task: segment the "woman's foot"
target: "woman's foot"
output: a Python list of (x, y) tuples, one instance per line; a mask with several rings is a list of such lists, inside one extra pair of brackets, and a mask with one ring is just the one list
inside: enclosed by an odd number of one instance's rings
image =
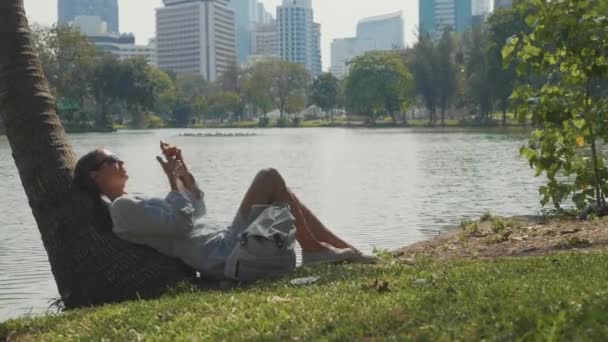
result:
[(360, 251), (356, 249), (355, 250), (355, 255), (350, 259), (346, 261), (350, 263), (363, 264), (376, 264), (379, 260), (380, 259), (376, 256), (371, 254), (365, 254)]
[(304, 266), (317, 265), (331, 263), (335, 263), (348, 262), (352, 259), (357, 257), (359, 253), (355, 248), (349, 248), (339, 249), (328, 245), (327, 249), (316, 251), (302, 251), (302, 263)]

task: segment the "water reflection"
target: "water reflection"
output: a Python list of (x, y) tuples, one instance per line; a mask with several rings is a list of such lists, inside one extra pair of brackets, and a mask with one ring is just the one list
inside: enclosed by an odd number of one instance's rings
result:
[[(522, 134), (460, 130), (441, 132), (429, 130), (411, 130), (276, 129), (250, 131), (244, 130), (220, 130), (228, 133), (243, 132), (256, 133), (256, 136), (215, 137), (211, 136), (180, 136), (181, 133), (213, 133), (218, 130), (202, 130), (122, 131), (115, 134), (83, 134), (69, 136), (79, 155), (97, 147), (107, 147), (126, 161), (130, 177), (129, 190), (162, 196), (168, 189), (164, 175), (154, 159), (158, 152), (158, 141), (162, 139), (182, 147), (192, 170), (206, 192), (210, 221), (226, 224), (231, 220), (249, 183), (259, 169), (272, 166), (281, 171), (288, 183), (326, 224), (359, 248), (369, 251), (374, 247), (392, 249), (435, 235), (447, 226), (457, 224), (463, 217), (477, 217), (487, 210), (503, 215), (534, 214), (540, 209), (536, 190), (541, 180), (534, 178), (526, 163), (518, 157), (518, 150), (526, 138)], [(0, 220), (0, 320), (48, 308), (49, 301), (58, 296), (50, 271), (47, 257), (17, 174), (6, 139), (0, 136), (0, 189), (5, 195), (0, 201), (3, 214)]]

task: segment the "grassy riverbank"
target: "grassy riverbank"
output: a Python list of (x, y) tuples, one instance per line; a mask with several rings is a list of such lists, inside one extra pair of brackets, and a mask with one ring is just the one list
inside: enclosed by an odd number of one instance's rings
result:
[[(596, 251), (585, 253), (565, 253), (523, 258), (482, 260), (470, 259), (443, 261), (394, 259), (388, 255), (382, 264), (370, 266), (327, 266), (311, 269), (302, 269), (288, 279), (273, 283), (261, 283), (249, 288), (205, 292), (183, 289), (158, 300), (134, 302), (94, 309), (78, 310), (61, 315), (11, 321), (0, 324), (0, 338), (31, 340), (137, 340), (141, 338), (159, 340), (277, 340), (300, 339), (363, 340), (369, 338), (408, 340), (513, 340), (519, 338), (526, 340), (600, 340), (608, 335), (608, 292), (606, 288), (608, 251)], [(291, 286), (288, 280), (304, 276), (320, 277), (315, 284), (302, 287)]]

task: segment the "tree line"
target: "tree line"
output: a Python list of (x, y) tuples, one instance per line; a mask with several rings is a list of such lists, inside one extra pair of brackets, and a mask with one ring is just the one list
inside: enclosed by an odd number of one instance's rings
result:
[[(350, 72), (344, 83), (346, 101), (345, 105), (350, 112), (368, 116), (373, 124), (379, 115), (390, 116), (396, 124), (399, 114), (415, 108), (425, 108), (430, 125), (445, 124), (447, 117), (456, 118), (455, 111), (464, 112), (460, 119), (476, 124), (485, 124), (492, 123), (492, 115), (498, 110), (502, 115), (502, 124), (506, 125), (510, 102), (509, 98), (515, 86), (521, 81), (518, 77), (514, 66), (503, 67), (502, 49), (511, 37), (523, 35), (531, 30), (526, 24), (519, 9), (498, 9), (488, 18), (487, 22), (461, 34), (452, 31), (450, 27), (446, 28), (440, 39), (434, 40), (428, 33), (420, 32), (418, 41), (413, 47), (402, 51), (380, 52), (372, 52), (351, 61), (349, 66)], [(408, 117), (404, 115), (402, 119), (405, 124)]]
[(120, 59), (95, 47), (87, 38), (71, 27), (63, 26), (43, 27), (33, 27), (33, 46), (41, 61), (62, 120), (66, 126), (79, 126), (110, 127), (116, 123), (134, 127), (144, 127), (157, 128), (165, 126), (182, 127), (192, 125), (204, 120), (240, 120), (262, 116), (276, 108), (283, 118), (285, 113), (301, 111), (307, 104), (308, 87), (310, 82), (309, 74), (303, 66), (274, 59), (259, 62), (246, 68), (241, 68), (234, 64), (224, 71), (216, 81), (210, 83), (197, 74), (175, 74), (161, 70), (151, 65), (143, 58)]
[(268, 123), (267, 113), (277, 109), (280, 124), (289, 124), (289, 113), (298, 113), (312, 105), (318, 106), (332, 123), (338, 108), (373, 124), (380, 118), (389, 117), (393, 123), (407, 123), (407, 113), (415, 108), (426, 108), (429, 124), (444, 124), (447, 118), (455, 118), (455, 111), (468, 113), (460, 119), (483, 125), (491, 121), (491, 115), (498, 109), (502, 114), (502, 122), (506, 125), (510, 94), (519, 81), (514, 66), (504, 69), (501, 50), (510, 37), (530, 31), (517, 9), (499, 9), (482, 25), (462, 34), (447, 29), (437, 42), (423, 32), (414, 47), (402, 51), (370, 52), (351, 61), (348, 66), (349, 74), (344, 80), (339, 80), (329, 73), (322, 74), (313, 80), (303, 66), (271, 58), (246, 67), (232, 65), (213, 82), (206, 81), (198, 74), (176, 74), (163, 71), (149, 64), (142, 58), (120, 60), (109, 53), (100, 52), (86, 37), (69, 26), (33, 27), (33, 41), (57, 104), (62, 121), (69, 127), (110, 127), (117, 124), (133, 127), (182, 127), (194, 125), (207, 120), (218, 121), (258, 120), (263, 125)]

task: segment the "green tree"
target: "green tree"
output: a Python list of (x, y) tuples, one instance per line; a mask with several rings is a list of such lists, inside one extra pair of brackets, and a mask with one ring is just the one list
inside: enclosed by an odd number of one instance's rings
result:
[(338, 104), (338, 98), (340, 91), (340, 81), (330, 73), (323, 73), (316, 78), (313, 83), (311, 89), (311, 102), (330, 115), (330, 119), (333, 124), (334, 121), (334, 111)]
[(455, 59), (456, 55), (455, 51), (454, 40), (452, 29), (449, 27), (444, 31), (436, 49), (436, 60), (435, 69), (437, 74), (435, 78), (437, 82), (436, 86), (438, 105), (441, 111), (441, 124), (445, 125), (445, 117), (446, 111), (450, 106), (457, 90), (457, 65)]
[(179, 96), (184, 98), (193, 103), (195, 99), (200, 96), (210, 96), (214, 91), (211, 84), (207, 81), (199, 74), (181, 74), (176, 77), (175, 84), (178, 95)]
[(233, 101), (235, 98), (231, 95), (237, 95), (238, 99), (237, 104), (232, 110), (233, 117), (240, 121), (244, 117), (246, 109), (245, 82), (245, 70), (241, 69), (236, 63), (232, 63), (220, 76), (216, 82), (223, 93), (230, 93)]
[(273, 75), (272, 74), (273, 67), (271, 62), (257, 62), (246, 70), (244, 76), (244, 100), (250, 104), (256, 114), (261, 112), (263, 117), (266, 117), (266, 114), (272, 110), (273, 106), (273, 101), (271, 92)]
[(306, 109), (307, 101), (307, 97), (301, 94), (293, 94), (288, 98), (286, 107), (286, 111), (289, 113), (298, 113)]
[(212, 119), (218, 119), (222, 120), (229, 119), (230, 115), (234, 115), (240, 110), (241, 104), (241, 100), (240, 96), (236, 93), (232, 92), (221, 92), (209, 98), (209, 105), (207, 109), (207, 118)]
[(504, 66), (502, 50), (509, 39), (522, 33), (526, 33), (530, 30), (523, 20), (518, 10), (514, 8), (499, 8), (488, 18), (487, 25), (489, 44), (489, 72), (492, 82), (494, 96), (502, 113), (502, 123), (505, 127), (507, 119), (507, 114), (510, 104), (510, 98), (516, 84), (517, 78), (514, 65)]
[(92, 85), (93, 95), (98, 106), (100, 114), (96, 116), (96, 125), (101, 126), (108, 126), (112, 124), (112, 119), (109, 111), (112, 104), (122, 99), (121, 88), (122, 69), (116, 58), (110, 55), (104, 55), (97, 63), (93, 72), (94, 80)]
[(271, 83), (270, 92), (275, 105), (280, 110), (280, 118), (284, 120), (284, 115), (288, 108), (289, 99), (296, 95), (304, 96), (310, 79), (310, 76), (305, 67), (299, 64), (281, 60), (275, 60), (270, 62), (271, 63)]
[(125, 105), (131, 116), (133, 124), (138, 127), (143, 127), (146, 121), (146, 112), (154, 107), (154, 103), (155, 85), (151, 76), (151, 68), (144, 59), (129, 59), (125, 61), (120, 61), (112, 55), (104, 55), (97, 63), (94, 71), (93, 94), (100, 108), (101, 115), (98, 118), (98, 125), (110, 126), (113, 122), (111, 114), (109, 110), (113, 104), (120, 103)]
[(543, 85), (527, 84), (519, 86), (512, 95), (517, 106), (517, 112), (521, 119), (531, 112), (533, 121), (539, 128), (532, 135), (529, 146), (522, 148), (521, 152), (535, 169), (538, 175), (545, 173), (548, 181), (540, 190), (543, 205), (551, 202), (556, 208), (560, 208), (562, 202), (571, 196), (579, 209), (591, 203), (599, 210), (606, 207), (605, 195), (608, 190), (608, 172), (604, 150), (608, 137), (608, 98), (604, 87), (608, 78), (608, 22), (606, 2), (586, 0), (566, 0), (550, 2), (534, 1), (520, 5), (520, 12), (526, 15), (525, 22), (533, 27), (532, 32), (520, 38), (514, 37), (503, 51), (506, 62), (514, 62), (519, 75), (532, 73), (547, 75)]
[(495, 83), (490, 72), (489, 51), (489, 41), (486, 28), (482, 26), (478, 26), (467, 32), (464, 36), (464, 58), (467, 92), (471, 104), (478, 114), (480, 121), (484, 123), (488, 123), (490, 119), (490, 115), (492, 111), (494, 99), (494, 95), (493, 91)]
[(437, 54), (436, 48), (430, 36), (426, 33), (421, 33), (417, 42), (413, 49), (410, 65), (414, 76), (416, 93), (422, 98), (426, 108), (429, 112), (429, 123), (433, 125), (436, 121), (436, 114), (440, 96), (437, 86), (437, 70), (436, 66)]
[(60, 25), (50, 28), (38, 27), (34, 28), (33, 42), (34, 48), (39, 57), (53, 93), (58, 99), (59, 114), (69, 123), (79, 120), (79, 116), (87, 110), (86, 104), (91, 95), (92, 76), (94, 72), (97, 50), (91, 42), (77, 30), (65, 25)]
[(393, 53), (381, 52), (370, 52), (353, 60), (350, 71), (345, 83), (345, 93), (347, 106), (353, 111), (370, 116), (370, 123), (375, 124), (378, 114), (383, 113), (390, 115), (396, 124), (396, 113), (404, 109), (404, 105), (409, 104), (413, 85), (413, 79), (399, 56)]
[(171, 120), (174, 126), (181, 127), (187, 127), (192, 121), (192, 119), (195, 114), (195, 110), (193, 104), (191, 100), (181, 96), (178, 96), (174, 101), (173, 109), (171, 113)]
[(199, 74), (181, 74), (175, 78), (176, 95), (175, 100), (175, 105), (171, 114), (174, 125), (181, 127), (186, 127), (192, 122), (194, 118), (202, 119), (207, 112), (208, 104), (207, 99), (213, 95), (217, 91), (212, 84), (207, 81)]
[(173, 80), (166, 72), (154, 67), (148, 68), (148, 76), (153, 87), (153, 97), (154, 101), (152, 111), (165, 120), (169, 120), (177, 98), (177, 90)]
[(151, 77), (151, 71), (152, 67), (148, 64), (146, 60), (142, 58), (132, 58), (118, 63), (122, 70), (120, 89), (120, 97), (126, 104), (133, 121), (134, 126), (139, 127), (144, 127), (147, 123), (147, 119), (148, 111), (154, 107), (155, 99), (156, 85)]

